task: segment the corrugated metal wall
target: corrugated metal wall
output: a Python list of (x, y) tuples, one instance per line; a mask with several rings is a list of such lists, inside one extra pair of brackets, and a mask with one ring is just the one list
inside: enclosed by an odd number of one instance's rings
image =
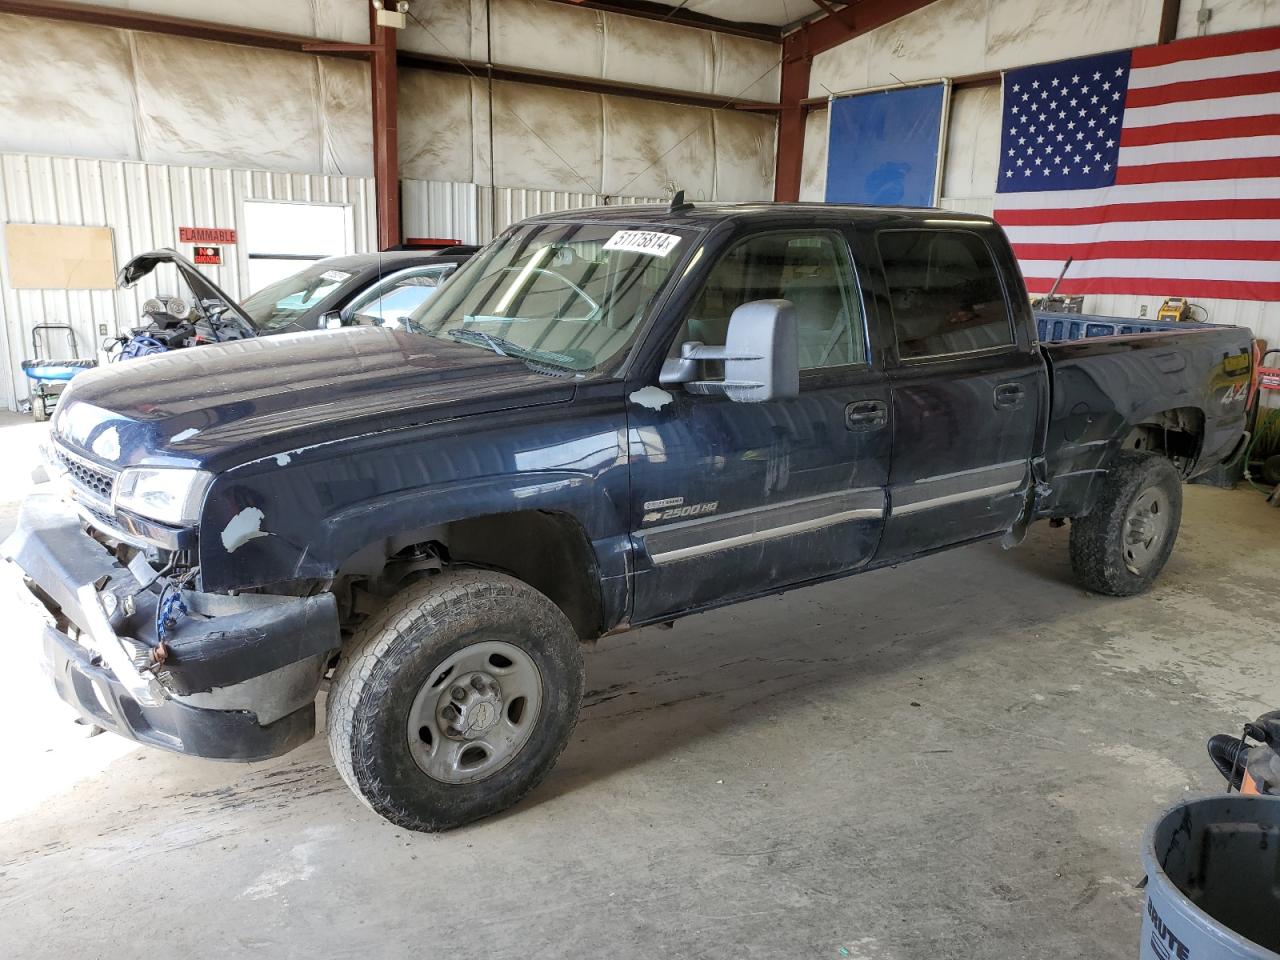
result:
[[(530, 189), (494, 188), (468, 183), (451, 183), (432, 181), (402, 180), (402, 214), (403, 230), (406, 237), (452, 238), (467, 243), (485, 243), (510, 225), (528, 217), (543, 213), (605, 205), (606, 198), (592, 194)], [(611, 197), (607, 202), (612, 205), (621, 205), (665, 202), (659, 198)]]
[[(0, 154), (0, 222), (112, 227), (117, 268), (134, 255), (161, 246), (176, 246), (179, 226), (230, 227), (243, 233), (243, 209), (245, 200), (272, 200), (346, 204), (353, 208), (353, 250), (370, 250), (374, 241), (374, 206), (372, 181), (359, 178), (312, 176), (113, 161)], [(19, 364), (32, 353), (32, 327), (41, 323), (69, 323), (74, 327), (81, 355), (92, 355), (102, 340), (101, 326), (111, 334), (137, 323), (141, 301), (158, 293), (155, 274), (128, 291), (13, 290), (7, 282), (7, 255), (4, 273), (0, 275), (0, 308), (5, 334), (2, 342), (5, 402), (12, 409), (28, 392)], [(213, 279), (233, 295), (245, 294), (240, 279), (248, 274), (244, 243), (224, 248), (224, 266), (207, 268)]]
[[(224, 265), (202, 268), (232, 296), (245, 296), (248, 271), (244, 231), (244, 202), (268, 200), (349, 205), (352, 210), (351, 250), (362, 253), (375, 247), (374, 198), (371, 179), (26, 155), (0, 154), (0, 222), (111, 227), (117, 268), (137, 253), (170, 245), (189, 253), (189, 246), (177, 242), (179, 226), (235, 228), (240, 235), (238, 245), (223, 247)], [(103, 325), (111, 336), (138, 323), (142, 301), (157, 294), (171, 275), (163, 269), (128, 291), (12, 290), (7, 281), (7, 255), (0, 249), (0, 319), (5, 335), (0, 338), (0, 365), (4, 403), (12, 410), (29, 394), (19, 361), (31, 355), (32, 328), (39, 323), (72, 324), (82, 357), (96, 354)], [(587, 194), (508, 188), (493, 189), (469, 183), (404, 181), (403, 202), (405, 236), (446, 237), (474, 244), (491, 240), (495, 199), (497, 230), (537, 213), (599, 205), (603, 198)], [(641, 198), (611, 199), (612, 203), (657, 202)]]

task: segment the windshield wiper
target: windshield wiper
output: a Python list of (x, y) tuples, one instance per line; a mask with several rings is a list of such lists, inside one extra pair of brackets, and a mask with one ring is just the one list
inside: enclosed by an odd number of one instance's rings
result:
[(572, 365), (572, 358), (563, 354), (524, 347), (509, 340), (472, 329), (457, 328), (446, 331), (449, 337), (459, 341), (487, 347), (499, 355), (506, 357), (512, 357), (529, 362), (545, 364), (578, 373)]
[(505, 357), (510, 355), (502, 347), (511, 347), (509, 341), (502, 340), (480, 331), (460, 329), (452, 329), (446, 332), (453, 339), (469, 343), (478, 343), (489, 347), (494, 353)]

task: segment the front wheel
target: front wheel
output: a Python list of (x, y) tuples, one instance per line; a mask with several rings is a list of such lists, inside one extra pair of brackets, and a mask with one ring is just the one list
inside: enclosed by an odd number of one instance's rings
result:
[(1147, 452), (1125, 452), (1119, 453), (1103, 480), (1092, 512), (1071, 522), (1070, 555), (1074, 574), (1081, 585), (1093, 591), (1113, 596), (1130, 596), (1146, 591), (1169, 559), (1179, 530), (1182, 504), (1182, 481), (1171, 461), (1161, 455)]
[(550, 600), (527, 584), (503, 574), (479, 570), (451, 570), (415, 583), (398, 594), (376, 618), (360, 630), (339, 665), (328, 698), (327, 731), (333, 756), (344, 781), (373, 810), (399, 826), (420, 831), (443, 831), (492, 814), (516, 803), (550, 771), (573, 731), (582, 699), (584, 671), (579, 640), (570, 622)]

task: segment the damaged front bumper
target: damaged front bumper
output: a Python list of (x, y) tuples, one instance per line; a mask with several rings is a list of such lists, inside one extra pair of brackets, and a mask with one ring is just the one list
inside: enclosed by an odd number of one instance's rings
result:
[(205, 758), (250, 761), (281, 755), (311, 738), (315, 728), (315, 698), (330, 657), (340, 645), (336, 602), (330, 593), (304, 598), (251, 594), (228, 596), (180, 590), (186, 613), (160, 643), (156, 633), (156, 612), (165, 583), (143, 564), (122, 565), (104, 545), (84, 531), (76, 511), (56, 497), (37, 494), (23, 503), (17, 530), (0, 548), (18, 593), (43, 619), (43, 657), (59, 695), (91, 722), (142, 743)]

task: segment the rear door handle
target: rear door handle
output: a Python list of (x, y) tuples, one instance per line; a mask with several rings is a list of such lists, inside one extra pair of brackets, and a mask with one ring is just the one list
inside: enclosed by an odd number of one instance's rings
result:
[(885, 425), (888, 420), (888, 405), (882, 400), (852, 402), (845, 407), (845, 420), (846, 426), (849, 430), (858, 431), (873, 430)]
[(1025, 396), (1025, 389), (1021, 383), (1011, 382), (998, 385), (994, 390), (993, 399), (995, 407), (1003, 409), (1013, 409), (1021, 406)]

